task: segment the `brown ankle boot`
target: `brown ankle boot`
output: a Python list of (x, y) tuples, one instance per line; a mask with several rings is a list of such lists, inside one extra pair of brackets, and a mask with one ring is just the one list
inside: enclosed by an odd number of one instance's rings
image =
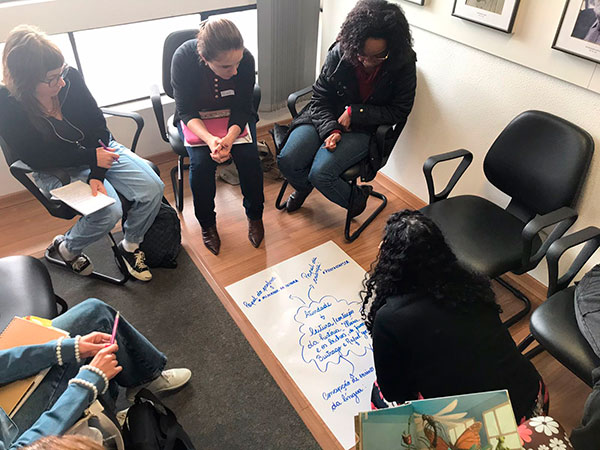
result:
[(202, 237), (204, 245), (215, 255), (218, 255), (220, 250), (220, 238), (217, 231), (216, 225), (213, 226), (202, 228)]
[(258, 248), (264, 237), (264, 228), (262, 219), (254, 220), (248, 218), (248, 237), (250, 241), (255, 248)]

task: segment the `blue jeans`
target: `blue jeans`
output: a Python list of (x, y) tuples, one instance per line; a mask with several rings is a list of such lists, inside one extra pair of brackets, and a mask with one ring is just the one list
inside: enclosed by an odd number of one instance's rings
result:
[(297, 191), (305, 193), (310, 191), (315, 186), (326, 198), (344, 208), (348, 209), (351, 191), (351, 185), (340, 177), (343, 172), (363, 159), (369, 154), (369, 147), (370, 135), (365, 133), (343, 133), (341, 139), (333, 152), (326, 149), (314, 126), (310, 124), (297, 126), (290, 134), (277, 159), (279, 169), (287, 180)]
[[(264, 207), (263, 176), (256, 141), (256, 124), (253, 120), (248, 123), (253, 142), (244, 144), (237, 144), (232, 146), (231, 155), (239, 173), (240, 185), (243, 197), (243, 205), (248, 218), (254, 220), (261, 219)], [(215, 173), (218, 164), (210, 156), (209, 147), (186, 147), (190, 160), (190, 167), (189, 180), (193, 195), (195, 214), (198, 221), (203, 228), (209, 227), (216, 224), (216, 218), (214, 198), (216, 193)], [(180, 121), (177, 126), (183, 141)]]
[[(116, 353), (118, 364), (124, 368), (110, 383), (110, 388), (102, 399), (105, 405), (114, 408), (114, 403), (118, 394), (118, 385), (125, 387), (134, 387), (147, 383), (159, 377), (166, 364), (168, 358), (121, 316), (117, 329), (116, 340), (120, 348)], [(68, 385), (68, 381), (78, 373), (80, 366), (89, 362), (83, 361), (79, 364), (75, 363), (60, 366), (53, 366), (38, 387), (14, 416), (13, 420), (21, 433), (31, 427), (44, 411), (49, 410), (66, 389)], [(108, 334), (112, 333), (112, 329), (116, 312), (112, 307), (97, 299), (87, 299), (53, 320), (51, 325), (69, 332), (71, 337), (78, 335), (85, 335), (94, 331), (100, 331)]]
[[(104, 183), (108, 195), (115, 199), (115, 203), (87, 216), (82, 216), (77, 222), (65, 235), (65, 243), (68, 250), (74, 254), (79, 254), (86, 247), (99, 239), (110, 231), (122, 217), (122, 206), (117, 192), (133, 203), (128, 213), (123, 228), (125, 239), (129, 242), (138, 244), (142, 242), (145, 234), (152, 224), (159, 210), (163, 194), (164, 185), (158, 176), (144, 160), (116, 141), (110, 140), (109, 147), (114, 148), (120, 157), (106, 173)], [(35, 181), (39, 188), (46, 192), (61, 186), (61, 182), (53, 175), (40, 172), (34, 174)], [(73, 181), (79, 180), (87, 182), (90, 171), (86, 166), (66, 169)]]

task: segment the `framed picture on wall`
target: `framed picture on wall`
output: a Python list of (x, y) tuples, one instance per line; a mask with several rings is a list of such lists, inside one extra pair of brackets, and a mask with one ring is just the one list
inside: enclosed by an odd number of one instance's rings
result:
[(519, 0), (455, 0), (452, 15), (464, 19), (496, 29), (511, 34), (519, 3)]
[(412, 3), (417, 4), (423, 6), (425, 2), (425, 0), (403, 0), (410, 3)]
[(552, 48), (566, 52), (592, 61), (596, 63), (600, 63), (600, 0), (567, 0), (555, 37)]

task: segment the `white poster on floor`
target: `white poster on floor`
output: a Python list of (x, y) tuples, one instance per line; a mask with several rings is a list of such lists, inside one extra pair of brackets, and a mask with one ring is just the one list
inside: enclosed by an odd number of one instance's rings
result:
[(305, 396), (345, 449), (355, 445), (353, 416), (360, 411), (370, 411), (371, 388), (375, 377), (371, 339), (360, 315), (361, 300), (359, 295), (365, 271), (334, 243), (330, 241), (315, 248), (226, 287), (230, 294)]

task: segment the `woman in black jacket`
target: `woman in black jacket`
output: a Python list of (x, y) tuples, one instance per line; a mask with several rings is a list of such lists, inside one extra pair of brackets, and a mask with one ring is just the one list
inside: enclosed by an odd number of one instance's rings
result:
[[(423, 396), (430, 398), (504, 389), (508, 390), (517, 422), (534, 416), (547, 414), (548, 396), (540, 376), (530, 361), (519, 352), (507, 329), (502, 323), (499, 316), (500, 308), (497, 304), (488, 279), (461, 266), (445, 241), (440, 229), (428, 218), (418, 211), (405, 210), (392, 215), (387, 222), (378, 257), (364, 284), (362, 314), (373, 340), (374, 358), (378, 384), (385, 400), (401, 403)], [(374, 405), (382, 407), (377, 395), (373, 395)]]
[[(203, 21), (196, 39), (189, 40), (180, 46), (173, 55), (171, 77), (176, 106), (175, 120), (183, 140), (183, 124), (207, 145), (201, 146), (186, 146), (190, 159), (190, 181), (194, 202), (195, 214), (202, 228), (202, 235), (205, 246), (217, 256), (220, 249), (220, 238), (217, 231), (214, 197), (216, 193), (215, 172), (217, 165), (232, 159), (238, 169), (245, 211), (248, 219), (248, 237), (252, 245), (258, 248), (264, 236), (262, 217), (264, 200), (263, 189), (263, 176), (256, 143), (256, 126), (257, 116), (253, 106), (253, 92), (255, 81), (255, 65), (253, 56), (243, 45), (243, 39), (237, 27), (227, 19)], [(201, 117), (208, 112), (217, 110), (229, 110), (226, 134), (217, 136), (211, 133)], [(248, 125), (253, 142), (234, 144), (236, 140)]]
[(94, 266), (83, 252), (84, 248), (106, 235), (122, 217), (122, 207), (117, 191), (132, 203), (123, 227), (124, 239), (118, 244), (130, 274), (141, 281), (149, 281), (152, 276), (145, 262), (145, 256), (139, 246), (159, 211), (164, 185), (160, 179), (146, 162), (113, 139), (108, 129), (103, 115), (78, 71), (65, 65), (63, 56), (57, 46), (50, 41), (45, 34), (33, 27), (23, 25), (12, 30), (7, 39), (2, 58), (4, 87), (0, 85), (0, 134), (13, 153), (10, 159), (21, 160), (35, 170), (34, 177), (36, 184), (45, 192), (61, 186), (60, 180), (47, 171), (58, 168), (64, 169), (73, 181), (79, 180), (89, 183), (94, 196), (100, 192), (113, 198), (115, 203), (80, 218), (70, 230), (54, 239), (52, 246), (56, 254), (69, 265), (74, 272), (83, 275), (91, 274)]
[[(314, 186), (330, 200), (346, 209), (350, 207), (351, 186), (339, 177), (344, 171), (367, 157), (370, 147), (375, 145), (374, 133), (378, 126), (384, 124), (395, 125), (398, 134), (404, 126), (413, 105), (416, 86), (415, 55), (408, 23), (400, 7), (382, 0), (361, 0), (348, 15), (341, 28), (337, 41), (330, 49), (320, 75), (313, 87), (313, 95), (309, 104), (292, 123), (291, 132), (278, 158), (279, 169), (295, 189), (287, 201), (287, 212), (299, 209)], [(351, 216), (357, 216), (365, 209), (368, 196), (373, 189), (369, 186), (360, 186), (354, 194)]]

